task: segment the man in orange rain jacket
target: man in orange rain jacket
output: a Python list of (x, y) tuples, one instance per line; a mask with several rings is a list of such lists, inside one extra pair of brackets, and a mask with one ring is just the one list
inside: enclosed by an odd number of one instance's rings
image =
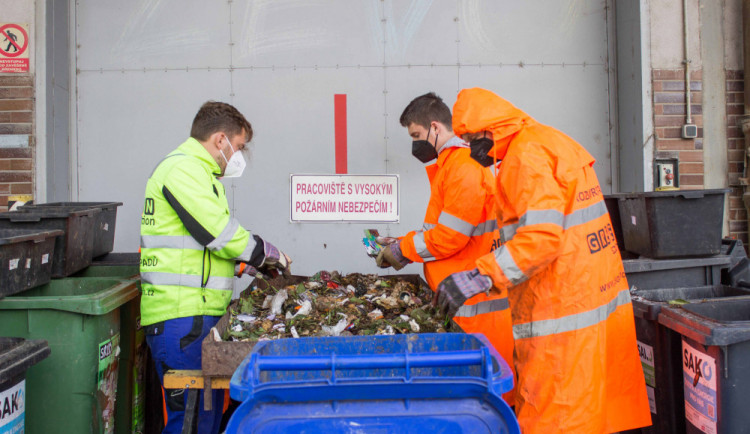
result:
[[(430, 287), (435, 290), (439, 282), (452, 273), (472, 269), (477, 259), (490, 252), (499, 243), (494, 208), (494, 181), (490, 170), (481, 166), (471, 158), (468, 144), (454, 135), (451, 125), (451, 113), (449, 107), (433, 92), (415, 98), (405, 109), (399, 120), (413, 139), (412, 154), (425, 164), (431, 188), (431, 194), (422, 230), (413, 231), (385, 248), (378, 259), (378, 266), (394, 266), (397, 270), (411, 262), (424, 262), (424, 273)], [(483, 333), (508, 364), (512, 365), (513, 344), (507, 293), (479, 294), (471, 298), (455, 315), (455, 322), (467, 333)], [(503, 395), (507, 403), (513, 406), (513, 393)]]
[(502, 242), (501, 247), (479, 259), (476, 269), (453, 274), (438, 285), (438, 302), (442, 309), (452, 313), (468, 298), (491, 288), (508, 293), (515, 341), (516, 411), (523, 433), (597, 433), (614, 432), (646, 426), (651, 423), (643, 373), (636, 345), (634, 319), (628, 286), (612, 226), (593, 167), (594, 159), (583, 147), (556, 129), (540, 124), (505, 100), (487, 90), (476, 88), (461, 90), (454, 108), (453, 131), (467, 140), (489, 137), (495, 143), (489, 155), (501, 161), (497, 181), (497, 213)]

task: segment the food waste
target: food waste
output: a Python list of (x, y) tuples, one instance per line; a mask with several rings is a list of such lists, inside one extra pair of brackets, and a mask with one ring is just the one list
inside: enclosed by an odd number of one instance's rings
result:
[(407, 333), (440, 333), (449, 330), (451, 323), (438, 317), (436, 309), (431, 305), (432, 291), (397, 276), (383, 276), (355, 273), (341, 275), (337, 272), (322, 271), (307, 279), (297, 283), (290, 283), (290, 279), (279, 278), (258, 284), (261, 279), (256, 279), (242, 294), (238, 302), (231, 304), (228, 340), (239, 341), (258, 341), (287, 338), (326, 336), (387, 335)]

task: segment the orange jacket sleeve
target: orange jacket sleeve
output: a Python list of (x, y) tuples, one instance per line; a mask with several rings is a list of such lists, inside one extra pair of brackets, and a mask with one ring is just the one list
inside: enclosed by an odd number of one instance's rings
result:
[(451, 154), (451, 159), (445, 167), (446, 173), (440, 184), (436, 186), (437, 196), (434, 192), (427, 207), (437, 207), (439, 216), (436, 224), (426, 230), (411, 232), (402, 239), (401, 245), (402, 255), (415, 262), (426, 262), (447, 258), (461, 251), (467, 244), (476, 226), (481, 222), (488, 194), (482, 183), (482, 166)]
[(477, 265), (480, 272), (491, 277), (495, 286), (501, 290), (518, 284), (530, 278), (560, 255), (565, 211), (565, 189), (554, 175), (554, 162), (542, 153), (525, 152), (519, 155), (509, 155), (502, 163), (503, 169), (497, 183), (498, 199), (502, 204), (502, 208), (509, 211), (498, 224), (501, 233), (505, 241), (501, 247), (479, 259)]

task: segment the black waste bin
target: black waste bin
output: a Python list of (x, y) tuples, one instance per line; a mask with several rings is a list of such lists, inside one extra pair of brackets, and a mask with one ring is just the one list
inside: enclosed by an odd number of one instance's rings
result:
[(0, 337), (0, 406), (0, 433), (21, 433), (25, 432), (26, 390), (25, 383), (26, 371), (34, 365), (46, 358), (50, 353), (50, 349), (46, 340), (26, 340), (22, 338)]
[(683, 382), (686, 426), (686, 433), (744, 433), (750, 431), (750, 413), (747, 409), (747, 398), (750, 387), (750, 297), (739, 297), (713, 300), (676, 306), (664, 306), (659, 314), (659, 323), (681, 335), (681, 373)]
[(51, 202), (53, 203), (33, 204), (20, 206), (19, 211), (25, 212), (27, 211), (56, 209), (79, 210), (95, 209), (99, 211), (92, 226), (94, 241), (93, 239), (92, 256), (98, 257), (113, 251), (117, 209), (123, 202)]
[(719, 285), (698, 287), (641, 290), (631, 291), (636, 330), (637, 342), (647, 384), (647, 390), (652, 417), (652, 426), (640, 429), (642, 433), (664, 434), (681, 434), (685, 432), (683, 382), (681, 367), (681, 336), (658, 323), (658, 316), (662, 308), (671, 301), (692, 302), (723, 297), (742, 296), (750, 296), (750, 290)]
[(0, 289), (0, 298), (21, 292), (34, 287), (48, 283), (51, 277), (52, 263), (56, 237), (64, 233), (59, 230), (0, 229)]
[(91, 229), (100, 210), (93, 209), (77, 210), (56, 207), (48, 209), (37, 209), (24, 212), (19, 211), (0, 213), (0, 229), (60, 230), (64, 233), (56, 238), (54, 254), (52, 260), (52, 277), (56, 278), (68, 276), (90, 265), (92, 258), (94, 233)]
[(619, 209), (625, 249), (634, 253), (655, 259), (706, 256), (719, 254), (721, 249), (724, 198), (729, 189), (716, 189), (714, 190), (689, 190), (636, 193), (619, 196)]
[(722, 283), (722, 271), (729, 269), (732, 258), (726, 254), (702, 258), (668, 259), (657, 260), (648, 258), (630, 259), (624, 259), (623, 264), (629, 286), (639, 290), (667, 288), (692, 287), (717, 285)]

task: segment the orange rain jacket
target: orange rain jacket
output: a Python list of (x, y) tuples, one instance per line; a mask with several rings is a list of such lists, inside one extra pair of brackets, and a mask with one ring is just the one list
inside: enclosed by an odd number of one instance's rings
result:
[(476, 261), (480, 272), (491, 277), (495, 288), (508, 293), (515, 341), (515, 366), (518, 378), (516, 389), (516, 411), (523, 433), (600, 433), (621, 431), (651, 424), (644, 377), (636, 344), (633, 310), (623, 265), (598, 180), (592, 167), (595, 160), (583, 147), (558, 130), (538, 123), (504, 99), (487, 90), (474, 88), (460, 91), (454, 108), (453, 127), (456, 135), (491, 130), (495, 144), (491, 152), (501, 162), (497, 179), (497, 214), (503, 246)]
[[(437, 162), (426, 167), (431, 187), (431, 193), (422, 230), (408, 233), (401, 241), (402, 255), (415, 262), (424, 262), (424, 271), (428, 284), (434, 291), (442, 280), (452, 273), (474, 269), (478, 258), (491, 252), (499, 243), (494, 207), (494, 179), (489, 169), (481, 166), (470, 157), (470, 151), (465, 143), (457, 137), (448, 141), (440, 151)], [(493, 293), (489, 296), (483, 293), (471, 298), (457, 313), (453, 320), (467, 333), (483, 333), (508, 364), (512, 366), (513, 348), (510, 313), (508, 305), (507, 293)], [(513, 405), (513, 391), (502, 396), (509, 405)]]

